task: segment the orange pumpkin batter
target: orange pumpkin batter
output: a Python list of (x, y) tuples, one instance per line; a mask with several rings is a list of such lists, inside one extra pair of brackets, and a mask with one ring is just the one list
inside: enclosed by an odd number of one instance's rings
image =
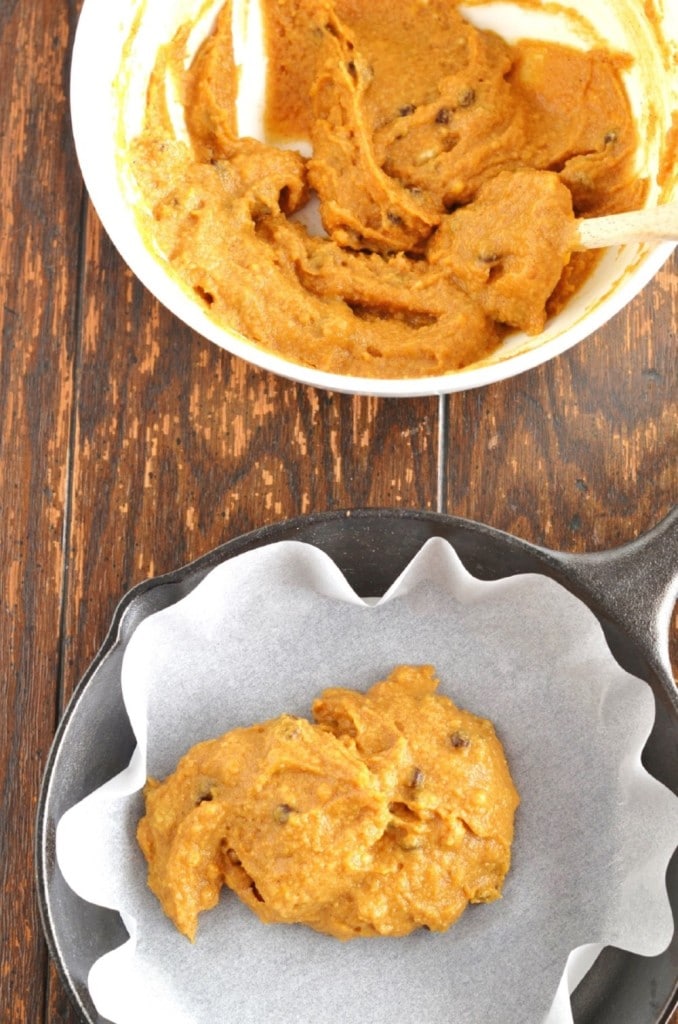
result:
[[(142, 193), (144, 230), (173, 273), (204, 305), (210, 317), (288, 359), (328, 371), (371, 377), (418, 377), (455, 371), (489, 355), (511, 327), (537, 334), (588, 273), (596, 256), (572, 252), (574, 217), (621, 211), (642, 204), (647, 184), (634, 176), (636, 133), (621, 76), (624, 60), (602, 51), (581, 52), (558, 45), (529, 41), (512, 46), (491, 32), (477, 30), (459, 14), (455, 0), (263, 0), (269, 58), (267, 120), (270, 138), (308, 136), (314, 149), (311, 158), (236, 134), (237, 73), (233, 62), (230, 1), (187, 71), (184, 64), (189, 25), (160, 53), (150, 89), (144, 130), (132, 147), (133, 170)], [(169, 69), (179, 83), (189, 139), (176, 140), (167, 111), (166, 78)], [(313, 194), (318, 198), (324, 234), (312, 234), (298, 219)]]
[(214, 907), (225, 884), (265, 922), (300, 922), (344, 940), (358, 936), (402, 936), (421, 926), (440, 932), (450, 926), (470, 903), (496, 901), (509, 868), (514, 814), (519, 801), (501, 745), (490, 722), (457, 708), (447, 697), (436, 694), (437, 681), (431, 666), (401, 666), (365, 694), (343, 689), (326, 690), (313, 706), (314, 723), (287, 715), (198, 744), (181, 759), (175, 772), (163, 782), (149, 781), (145, 791), (146, 813), (138, 828), (138, 839), (148, 862), (148, 883), (179, 930), (193, 940), (200, 911)]

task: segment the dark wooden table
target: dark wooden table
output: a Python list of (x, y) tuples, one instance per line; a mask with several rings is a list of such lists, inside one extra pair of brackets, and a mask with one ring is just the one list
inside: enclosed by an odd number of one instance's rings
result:
[(627, 309), (596, 335), (550, 364), (503, 384), (443, 399), (383, 400), (329, 394), (286, 382), (231, 357), (182, 326), (137, 283), (109, 243), (86, 197), (71, 141), (67, 96), (70, 52), (79, 5), (75, 0), (4, 0), (0, 5), (0, 189), (0, 270), (2, 285), (0, 368), (0, 650), (2, 710), (0, 729), (0, 1023), (5, 1024), (75, 1024), (76, 1019), (46, 954), (34, 891), (33, 824), (41, 776), (55, 727), (76, 684), (102, 640), (118, 599), (136, 582), (178, 566), (241, 532), (305, 512), (364, 506), (418, 507), (474, 518), (549, 547), (578, 552), (600, 550), (630, 540), (656, 523), (678, 498), (678, 347), (676, 343), (677, 265), (674, 258)]

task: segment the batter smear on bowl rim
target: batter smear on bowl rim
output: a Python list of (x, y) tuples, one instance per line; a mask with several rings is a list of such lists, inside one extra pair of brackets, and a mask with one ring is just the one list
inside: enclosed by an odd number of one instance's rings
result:
[[(224, 4), (209, 35), (187, 68), (188, 23), (160, 50), (149, 87), (144, 129), (132, 144), (131, 165), (141, 196), (139, 219), (150, 245), (217, 323), (294, 362), (334, 373), (368, 377), (412, 378), (453, 372), (488, 357), (512, 328), (538, 335), (593, 269), (597, 254), (573, 252), (574, 218), (614, 213), (642, 206), (648, 185), (634, 173), (637, 136), (621, 72), (629, 58), (600, 49), (585, 51), (530, 39), (511, 46), (493, 32), (478, 30), (462, 17), (453, 0), (293, 0), (285, 4), (262, 0), (268, 60), (266, 126), (269, 143), (238, 135), (231, 3)], [(188, 137), (177, 138), (168, 111), (167, 82), (177, 81)], [(323, 231), (309, 231), (302, 216), (312, 198), (318, 202)], [(300, 137), (311, 141), (311, 157), (274, 142)]]

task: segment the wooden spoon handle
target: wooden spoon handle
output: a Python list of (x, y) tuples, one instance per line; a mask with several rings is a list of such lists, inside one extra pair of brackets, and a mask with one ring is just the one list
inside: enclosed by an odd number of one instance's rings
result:
[(678, 241), (678, 201), (653, 208), (601, 217), (577, 220), (577, 229), (578, 249), (595, 249), (631, 243), (654, 242), (665, 240)]

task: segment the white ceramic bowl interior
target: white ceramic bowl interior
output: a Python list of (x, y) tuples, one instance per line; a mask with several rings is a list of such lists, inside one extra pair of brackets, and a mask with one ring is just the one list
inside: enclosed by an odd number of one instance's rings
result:
[[(153, 253), (140, 235), (134, 211), (137, 200), (132, 180), (125, 168), (125, 145), (140, 129), (148, 80), (160, 44), (169, 40), (177, 27), (192, 18), (196, 22), (191, 41), (196, 47), (211, 28), (220, 0), (84, 0), (75, 42), (71, 78), (71, 108), (75, 141), (85, 183), (101, 221), (124, 260), (147, 288), (175, 315), (206, 338), (243, 359), (288, 378), (327, 389), (351, 393), (402, 397), (448, 393), (482, 386), (514, 376), (559, 355), (595, 331), (637, 295), (672, 253), (673, 243), (650, 246), (630, 245), (608, 251), (584, 286), (536, 339), (519, 332), (511, 334), (491, 357), (464, 370), (440, 376), (411, 379), (371, 379), (332, 374), (290, 362), (215, 324), (169, 272), (160, 254)], [(604, 42), (636, 58), (625, 79), (639, 130), (638, 173), (651, 179), (648, 206), (678, 196), (678, 170), (669, 168), (661, 189), (656, 181), (659, 167), (666, 169), (673, 112), (678, 109), (678, 78), (675, 55), (678, 45), (678, 1), (647, 5), (641, 0), (566, 0), (540, 9), (528, 0), (509, 3), (475, 1), (462, 10), (479, 27), (494, 29), (510, 41), (527, 37), (555, 40), (585, 47)], [(234, 20), (241, 73), (238, 113), (240, 132), (264, 138), (261, 117), (265, 68), (257, 6), (254, 0), (234, 0)], [(181, 117), (177, 116), (176, 129), (182, 131)]]

